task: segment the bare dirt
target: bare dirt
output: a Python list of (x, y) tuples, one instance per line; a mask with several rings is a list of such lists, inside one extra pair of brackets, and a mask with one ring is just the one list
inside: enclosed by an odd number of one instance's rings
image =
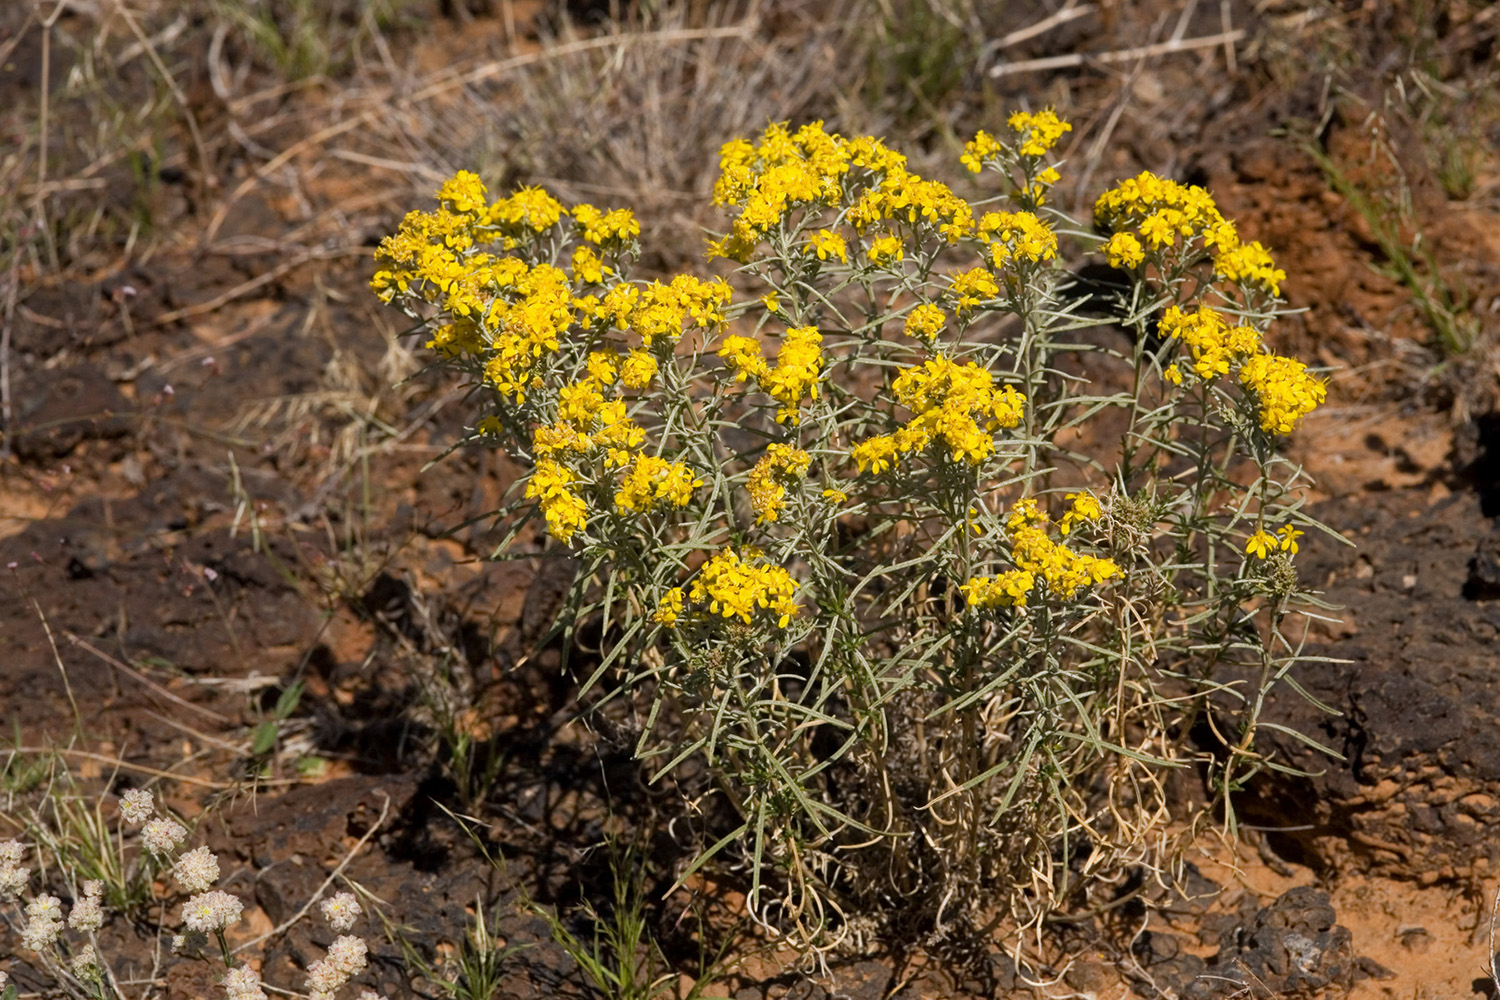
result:
[[(573, 722), (577, 682), (545, 639), (567, 579), (557, 560), (485, 561), (496, 541), (485, 520), (517, 473), (504, 456), (451, 447), (463, 431), (461, 392), (417, 372), (397, 322), (368, 295), (369, 247), (411, 207), (406, 185), (366, 154), (332, 158), (311, 142), (269, 172), (265, 163), (304, 140), (338, 94), (330, 84), (266, 96), (265, 130), (216, 152), (217, 176), (197, 174), (191, 142), (174, 132), (175, 157), (137, 161), (153, 180), (133, 195), (125, 165), (107, 164), (54, 213), (102, 203), (101, 218), (127, 217), (130, 197), (147, 199), (153, 236), (11, 272), (18, 295), (5, 323), (9, 411), (0, 481), (0, 719), (24, 747), (60, 746), (81, 777), (118, 790), (170, 772), (173, 803), (191, 816), (212, 803), (206, 841), (226, 861), (226, 887), (254, 903), (241, 941), (278, 927), (352, 851), (345, 875), (382, 901), (422, 955), (450, 953), (477, 909), (495, 913), (497, 935), (517, 945), (496, 997), (591, 995), (543, 921), (516, 905), (523, 895), (567, 912), (608, 885), (605, 833), (646, 838), (651, 923), (671, 961), (694, 973), (693, 903), (715, 907), (710, 927), (731, 928), (743, 887), (707, 881), (661, 901), (674, 853), (673, 804), (643, 783), (626, 746)], [(1053, 935), (1057, 966), (1032, 983), (998, 950), (959, 964), (887, 943), (814, 975), (757, 953), (722, 990), (748, 998), (1030, 996), (1494, 998), (1487, 971), (1490, 909), (1500, 877), (1500, 398), (1495, 349), (1500, 288), (1499, 118), (1480, 101), (1438, 112), (1390, 107), (1392, 82), (1415, 60), (1445, 94), (1494, 73), (1500, 20), (1488, 6), (1451, 3), (1423, 24), (1425, 5), (1225, 5), (1246, 34), (1230, 67), (1221, 48), (1000, 78), (994, 103), (1050, 100), (1081, 115), (1069, 158), (1092, 163), (1093, 183), (1142, 167), (1207, 185), (1246, 234), (1271, 246), (1289, 275), (1278, 347), (1331, 368), (1332, 397), (1289, 444), (1316, 482), (1311, 512), (1354, 544), (1308, 537), (1302, 567), (1334, 608), (1310, 630), (1300, 682), (1331, 714), (1283, 687), (1268, 718), (1334, 748), (1334, 758), (1278, 734), (1266, 739), (1309, 775), (1263, 774), (1240, 794), (1244, 838), (1235, 848), (1208, 834), (1176, 887)], [(1462, 288), (1479, 339), (1468, 355), (1445, 357), (1410, 285), (1394, 275), (1370, 219), (1333, 188), (1318, 152), (1351, 176), (1385, 178), (1380, 142), (1396, 152), (1409, 198), (1397, 227), (1426, 241), (1433, 273)], [(500, 52), (537, 53), (536, 4), (440, 4), (391, 37), (389, 58), (428, 73)], [(1160, 16), (1150, 5), (1117, 7), (1011, 50), (1014, 59), (1128, 47), (1185, 24), (1189, 38), (1221, 30), (1219, 5), (1189, 5)], [(37, 24), (0, 14), (0, 47), (20, 37), (0, 82), (6, 103), (33, 109), (41, 87)], [(326, 942), (302, 923), (275, 939), (261, 970), (268, 981), (294, 983)], [(184, 96), (211, 140), (237, 120), (200, 64), (183, 57)], [(1480, 143), (1468, 187), (1450, 192), (1431, 150), (1463, 123)], [(371, 984), (392, 998), (415, 995), (399, 947), (373, 935)], [(178, 962), (161, 973), (167, 997), (207, 995), (194, 965)], [(149, 954), (125, 929), (119, 942), (133, 978), (150, 970)], [(462, 737), (488, 782), (454, 770), (451, 750)], [(1401, 30), (1432, 36), (1419, 60), (1390, 40)], [(806, 11), (787, 3), (761, 30), (793, 30)], [(278, 698), (299, 680), (306, 688), (285, 718), (274, 718)], [(476, 840), (504, 865), (489, 866), (452, 813), (470, 814)], [(269, 719), (277, 740), (257, 755), (254, 736)], [(0, 125), (19, 136), (26, 122), (18, 111)], [(23, 993), (42, 984), (11, 966)]]

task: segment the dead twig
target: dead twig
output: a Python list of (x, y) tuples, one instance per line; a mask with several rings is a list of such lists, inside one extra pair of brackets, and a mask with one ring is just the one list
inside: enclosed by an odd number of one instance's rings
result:
[(1234, 44), (1245, 37), (1245, 32), (1239, 29), (1229, 32), (1182, 40), (1170, 39), (1160, 43), (1101, 53), (1071, 53), (1001, 64), (988, 70), (991, 78), (1022, 73), (1077, 67), (1094, 64), (1104, 65), (1153, 58), (1164, 55)]

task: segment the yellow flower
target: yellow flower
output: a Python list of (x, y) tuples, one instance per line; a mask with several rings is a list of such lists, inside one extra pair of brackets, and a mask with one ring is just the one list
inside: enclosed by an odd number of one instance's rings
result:
[(856, 444), (851, 450), (851, 457), (856, 461), (859, 472), (864, 473), (868, 467), (870, 472), (877, 475), (891, 467), (896, 453), (895, 443), (890, 436), (877, 436)]
[(644, 350), (632, 350), (627, 356), (621, 366), (620, 372), (621, 380), (626, 387), (633, 390), (640, 390), (646, 388), (658, 372), (658, 361), (654, 356)]
[(815, 254), (818, 260), (826, 260), (829, 256), (836, 257), (842, 262), (847, 263), (848, 258), (846, 241), (843, 237), (826, 229), (822, 229), (812, 235), (809, 239), (807, 246), (807, 251)]
[(1071, 124), (1060, 119), (1051, 108), (1036, 113), (1014, 112), (1007, 121), (1008, 126), (1019, 135), (1021, 141), (1018, 152), (1023, 156), (1040, 157), (1054, 146), (1063, 134), (1072, 130)]
[(1166, 368), (1163, 372), (1163, 378), (1168, 382), (1174, 385), (1180, 386), (1183, 380), (1183, 376), (1178, 366), (1174, 363)]
[(611, 269), (603, 265), (602, 261), (595, 249), (588, 245), (580, 245), (574, 249), (572, 257), (572, 267), (575, 281), (582, 284), (595, 284), (602, 283), (605, 275), (613, 273)]
[(1278, 547), (1278, 538), (1263, 529), (1259, 529), (1247, 539), (1245, 551), (1259, 559), (1264, 559)]
[(774, 315), (780, 311), (779, 295), (773, 291), (762, 296), (761, 300), (762, 304), (767, 311)]
[(567, 544), (576, 532), (585, 528), (587, 507), (584, 501), (569, 489), (576, 478), (570, 470), (549, 458), (538, 461), (525, 489), (525, 498), (538, 500), (551, 536)]
[(757, 524), (776, 521), (784, 508), (787, 488), (800, 481), (810, 467), (811, 457), (807, 452), (782, 443), (771, 443), (765, 454), (750, 471), (747, 483), (753, 509), (757, 516)]
[(798, 586), (783, 567), (758, 565), (761, 554), (749, 548), (738, 554), (732, 549), (725, 549), (707, 561), (692, 582), (689, 598), (694, 604), (707, 605), (710, 614), (728, 618), (738, 618), (745, 624), (751, 624), (757, 610), (764, 610), (776, 619), (777, 628), (785, 628), (800, 609), (792, 598)]
[(614, 503), (621, 512), (645, 512), (664, 506), (684, 507), (690, 502), (693, 489), (703, 485), (683, 463), (670, 463), (658, 456), (638, 455), (615, 493)]
[(1278, 533), (1281, 537), (1279, 543), (1279, 549), (1295, 555), (1300, 550), (1296, 540), (1305, 533), (1291, 525), (1286, 525), (1279, 529)]
[(1120, 232), (1113, 235), (1104, 247), (1108, 262), (1112, 267), (1129, 270), (1136, 267), (1144, 260), (1144, 251), (1136, 237), (1128, 232)]
[(829, 488), (822, 491), (823, 498), (833, 505), (839, 505), (844, 503), (848, 500), (848, 496), (844, 491), (833, 488)]
[(617, 209), (605, 212), (590, 204), (580, 204), (572, 211), (575, 227), (586, 242), (602, 246), (619, 247), (632, 242), (640, 233), (639, 224), (629, 209)]
[(1066, 535), (1070, 533), (1072, 526), (1079, 523), (1096, 521), (1100, 518), (1102, 511), (1098, 501), (1091, 493), (1070, 493), (1065, 498), (1071, 502), (1071, 507), (1059, 523), (1060, 534)]
[(960, 161), (971, 173), (978, 173), (986, 161), (996, 156), (1001, 151), (1001, 145), (990, 133), (981, 130), (976, 133), (975, 138), (966, 143)]
[(1035, 585), (1036, 575), (1026, 570), (1012, 570), (995, 577), (972, 577), (958, 589), (964, 594), (968, 606), (982, 608), (1011, 607), (1022, 608), (1026, 606), (1028, 595)]
[(1306, 371), (1306, 365), (1297, 360), (1270, 354), (1256, 354), (1244, 362), (1239, 374), (1239, 381), (1257, 395), (1260, 409), (1260, 427), (1267, 433), (1290, 434), (1303, 417), (1325, 401), (1327, 389), (1324, 382)]
[(616, 381), (619, 361), (619, 355), (612, 349), (591, 352), (588, 356), (586, 362), (588, 377), (596, 386), (603, 387), (610, 386)]
[(652, 618), (654, 622), (669, 627), (675, 627), (677, 623), (684, 613), (684, 593), (681, 587), (674, 587), (665, 592)]
[(881, 266), (891, 263), (900, 261), (904, 259), (904, 245), (900, 237), (893, 235), (885, 235), (872, 240), (867, 251), (867, 258), (872, 265)]
[(908, 314), (904, 327), (906, 335), (931, 343), (936, 339), (946, 323), (946, 313), (937, 305), (930, 303), (921, 303)]

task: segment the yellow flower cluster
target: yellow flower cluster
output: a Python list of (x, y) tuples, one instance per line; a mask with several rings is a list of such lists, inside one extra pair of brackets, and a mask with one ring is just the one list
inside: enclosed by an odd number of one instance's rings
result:
[(1114, 233), (1103, 249), (1112, 267), (1135, 268), (1144, 258), (1143, 240), (1153, 252), (1197, 239), (1213, 254), (1215, 275), (1223, 279), (1277, 296), (1286, 272), (1275, 267), (1271, 254), (1259, 242), (1241, 243), (1235, 224), (1222, 216), (1209, 193), (1203, 188), (1160, 178), (1148, 171), (1120, 183), (1097, 199), (1094, 211), (1095, 224), (1103, 231)]
[(793, 597), (798, 586), (784, 567), (761, 564), (763, 554), (752, 548), (745, 548), (742, 553), (726, 548), (706, 562), (695, 577), (687, 594), (680, 588), (673, 588), (666, 593), (653, 616), (655, 622), (672, 627), (685, 615), (687, 602), (706, 608), (709, 614), (727, 619), (736, 617), (744, 624), (751, 624), (758, 610), (767, 611), (776, 621), (777, 627), (784, 628), (800, 610)]
[[(872, 137), (849, 139), (825, 131), (821, 122), (813, 122), (791, 133), (781, 124), (769, 126), (756, 143), (741, 139), (726, 144), (720, 151), (720, 174), (714, 190), (715, 204), (740, 208), (728, 235), (709, 244), (709, 257), (721, 256), (744, 263), (759, 243), (780, 228), (795, 212), (844, 206), (844, 219), (862, 235), (872, 224), (893, 221), (930, 226), (950, 243), (973, 233), (974, 221), (971, 206), (944, 184), (924, 179), (906, 170), (906, 158)], [(810, 247), (822, 260), (831, 255), (847, 261), (847, 252), (838, 252), (842, 238), (824, 229)], [(895, 248), (887, 243), (871, 262), (894, 259)]]
[(1052, 229), (1032, 212), (1021, 212), (987, 212), (981, 218), (978, 225), (979, 236), (989, 240), (988, 255), (993, 267), (998, 269), (1017, 262), (1034, 264), (1044, 260), (1055, 259), (1059, 242)]
[(1040, 157), (1053, 148), (1063, 135), (1072, 130), (1071, 124), (1062, 120), (1051, 108), (1035, 113), (1015, 112), (1007, 119), (1007, 124), (1012, 131), (1016, 132), (1020, 140), (1019, 153), (1023, 156)]
[(498, 231), (501, 236), (509, 240), (516, 240), (545, 233), (557, 224), (566, 211), (560, 203), (541, 187), (520, 188), (512, 196), (494, 201), (482, 214), (481, 225)]
[(515, 297), (494, 299), (488, 306), (488, 324), (494, 331), (485, 362), (485, 380), (503, 395), (511, 397), (518, 403), (524, 402), (526, 392), (537, 383), (536, 370), (540, 359), (559, 350), (561, 340), (576, 318), (572, 308), (572, 287), (567, 275), (560, 269), (544, 264), (528, 269), (522, 264), (523, 272), (500, 286)]
[(620, 298), (630, 298), (629, 306), (622, 310), (623, 301), (611, 302), (608, 294), (599, 307), (600, 315), (612, 315), (616, 324), (639, 335), (648, 349), (659, 342), (669, 346), (675, 344), (687, 329), (715, 331), (724, 325), (732, 290), (723, 279), (704, 280), (682, 273), (665, 285), (658, 281), (638, 290), (631, 286), (617, 286), (613, 293), (624, 287), (631, 289)]
[(572, 213), (576, 230), (585, 241), (597, 245), (615, 248), (624, 247), (640, 235), (640, 227), (632, 212), (626, 209), (603, 211), (590, 204), (580, 204), (573, 209)]
[(969, 361), (961, 365), (941, 354), (923, 364), (904, 369), (892, 384), (897, 400), (914, 414), (894, 435), (881, 435), (856, 444), (850, 453), (861, 473), (868, 469), (877, 475), (889, 467), (897, 454), (923, 450), (936, 440), (946, 443), (953, 460), (977, 465), (993, 452), (995, 429), (1015, 427), (1021, 420), (1026, 399), (1010, 385), (996, 391), (991, 372)]
[(949, 293), (955, 299), (956, 309), (962, 315), (969, 313), (972, 309), (986, 301), (996, 298), (999, 294), (999, 287), (993, 275), (986, 268), (974, 268), (968, 271), (952, 276)]
[[(1007, 519), (1012, 548), (1012, 557), (1018, 569), (1034, 574), (1042, 580), (1051, 594), (1064, 599), (1072, 599), (1080, 589), (1121, 575), (1118, 566), (1110, 560), (1076, 554), (1064, 546), (1052, 541), (1045, 528), (1048, 518), (1033, 498), (1025, 498), (1016, 503)], [(1090, 495), (1074, 494), (1074, 508), (1068, 516), (1073, 521), (1088, 519)], [(1080, 509), (1079, 498), (1086, 500)]]
[(937, 305), (930, 303), (922, 303), (914, 308), (907, 316), (904, 327), (905, 335), (933, 344), (946, 323), (946, 313)]
[(1193, 360), (1193, 369), (1200, 378), (1209, 379), (1228, 374), (1232, 363), (1237, 364), (1258, 351), (1261, 345), (1260, 334), (1253, 328), (1242, 325), (1231, 326), (1222, 313), (1205, 304), (1193, 312), (1186, 312), (1174, 305), (1165, 310), (1158, 330), (1163, 338), (1181, 340), (1188, 348)]
[(760, 389), (781, 404), (777, 414), (778, 423), (789, 422), (794, 425), (800, 424), (799, 408), (804, 398), (817, 399), (822, 368), (821, 335), (815, 327), (788, 328), (773, 368), (763, 357), (760, 344), (753, 338), (737, 335), (726, 337), (717, 354), (726, 360), (737, 381), (742, 382), (753, 379)]
[(1285, 525), (1274, 535), (1261, 527), (1248, 538), (1245, 551), (1259, 559), (1265, 559), (1273, 552), (1279, 550), (1295, 554), (1300, 550), (1296, 540), (1305, 533), (1291, 525)]
[(818, 260), (826, 260), (830, 257), (836, 257), (840, 262), (847, 263), (848, 257), (847, 244), (843, 237), (827, 229), (821, 229), (810, 237), (807, 246), (807, 252), (816, 256)]
[(893, 235), (886, 235), (875, 238), (871, 241), (867, 251), (867, 258), (873, 266), (883, 266), (903, 260), (905, 255), (905, 249), (900, 237)]
[(564, 543), (569, 542), (575, 533), (586, 526), (587, 505), (570, 487), (576, 478), (571, 471), (553, 459), (539, 459), (527, 483), (524, 497), (538, 500), (551, 535)]
[(1096, 497), (1089, 493), (1069, 493), (1066, 498), (1070, 503), (1070, 507), (1059, 523), (1059, 530), (1062, 535), (1068, 535), (1074, 525), (1096, 521), (1102, 516), (1102, 509)]
[(1261, 428), (1268, 433), (1287, 434), (1293, 431), (1300, 419), (1325, 401), (1327, 389), (1323, 381), (1308, 373), (1305, 364), (1297, 360), (1272, 354), (1257, 354), (1246, 361), (1239, 372), (1239, 381), (1255, 393), (1259, 400)]
[(771, 443), (764, 456), (757, 462), (748, 475), (747, 487), (758, 524), (776, 521), (784, 508), (787, 488), (794, 485), (805, 476), (810, 466), (811, 458), (807, 452), (783, 443)]
[(997, 158), (1003, 147), (993, 135), (986, 131), (980, 129), (973, 139), (966, 143), (959, 161), (972, 173), (979, 173), (986, 162)]
[(657, 456), (638, 454), (614, 495), (615, 506), (622, 512), (646, 512), (664, 506), (684, 507), (690, 502), (693, 490), (703, 485), (702, 480), (695, 477), (691, 470), (683, 463), (671, 463)]
[(1276, 267), (1270, 253), (1258, 241), (1244, 244), (1220, 251), (1215, 258), (1215, 274), (1231, 282), (1259, 287), (1273, 296), (1279, 296), (1280, 282), (1286, 279), (1286, 272)]
[(1032, 572), (1025, 570), (1012, 570), (995, 576), (971, 577), (960, 589), (970, 607), (989, 609), (1001, 607), (1025, 607), (1029, 593), (1033, 589), (1036, 579)]
[[(1238, 381), (1256, 395), (1259, 407), (1261, 428), (1269, 434), (1290, 434), (1301, 419), (1326, 400), (1326, 383), (1307, 372), (1305, 364), (1297, 360), (1262, 351), (1260, 333), (1246, 325), (1233, 325), (1217, 310), (1205, 305), (1192, 312), (1186, 312), (1176, 306), (1168, 307), (1158, 328), (1163, 337), (1182, 341), (1190, 350), (1193, 371), (1201, 378), (1210, 379), (1229, 374), (1232, 368), (1238, 367)], [(1164, 373), (1166, 380), (1181, 385), (1182, 371), (1173, 364)]]

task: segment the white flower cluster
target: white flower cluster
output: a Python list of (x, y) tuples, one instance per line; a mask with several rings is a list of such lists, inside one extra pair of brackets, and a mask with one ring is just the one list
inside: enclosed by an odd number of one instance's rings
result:
[(260, 975), (257, 971), (245, 965), (228, 970), (222, 982), (227, 994), (228, 1000), (268, 1000), (267, 995), (262, 988)]
[(239, 920), (243, 912), (243, 903), (236, 897), (219, 889), (192, 896), (182, 907), (182, 921), (190, 930), (205, 933), (221, 931)]
[(173, 819), (162, 817), (148, 821), (142, 832), (142, 839), (147, 851), (159, 857), (164, 857), (176, 849), (187, 836), (187, 830)]
[(339, 892), (321, 903), (321, 912), (331, 927), (340, 934), (351, 929), (358, 918), (362, 913), (362, 909), (355, 896), (349, 892)]
[(312, 1000), (330, 1000), (337, 989), (366, 967), (367, 944), (360, 938), (349, 935), (341, 935), (331, 944), (324, 959), (311, 963), (308, 968), (308, 988)]
[(71, 970), (74, 976), (85, 981), (98, 981), (102, 979), (102, 973), (98, 956), (96, 951), (92, 944), (83, 944), (75, 953), (71, 963)]
[(102, 926), (103, 920), (102, 896), (103, 883), (99, 880), (87, 880), (83, 886), (83, 897), (75, 900), (68, 917), (68, 926), (75, 930), (87, 933), (96, 931)]
[(139, 825), (151, 818), (154, 813), (154, 804), (151, 792), (144, 789), (133, 789), (126, 792), (121, 798), (119, 807), (121, 813), (127, 821), (133, 825)]
[(218, 861), (212, 852), (205, 846), (201, 846), (180, 856), (174, 866), (174, 875), (188, 893), (204, 893), (210, 889), (218, 879), (220, 872)]
[(31, 870), (20, 865), (25, 851), (24, 845), (18, 840), (0, 841), (0, 903), (17, 897), (28, 882)]
[(60, 900), (54, 895), (41, 895), (33, 898), (26, 907), (27, 923), (22, 933), (23, 944), (32, 951), (43, 952), (52, 946), (60, 935), (63, 928), (63, 921)]

